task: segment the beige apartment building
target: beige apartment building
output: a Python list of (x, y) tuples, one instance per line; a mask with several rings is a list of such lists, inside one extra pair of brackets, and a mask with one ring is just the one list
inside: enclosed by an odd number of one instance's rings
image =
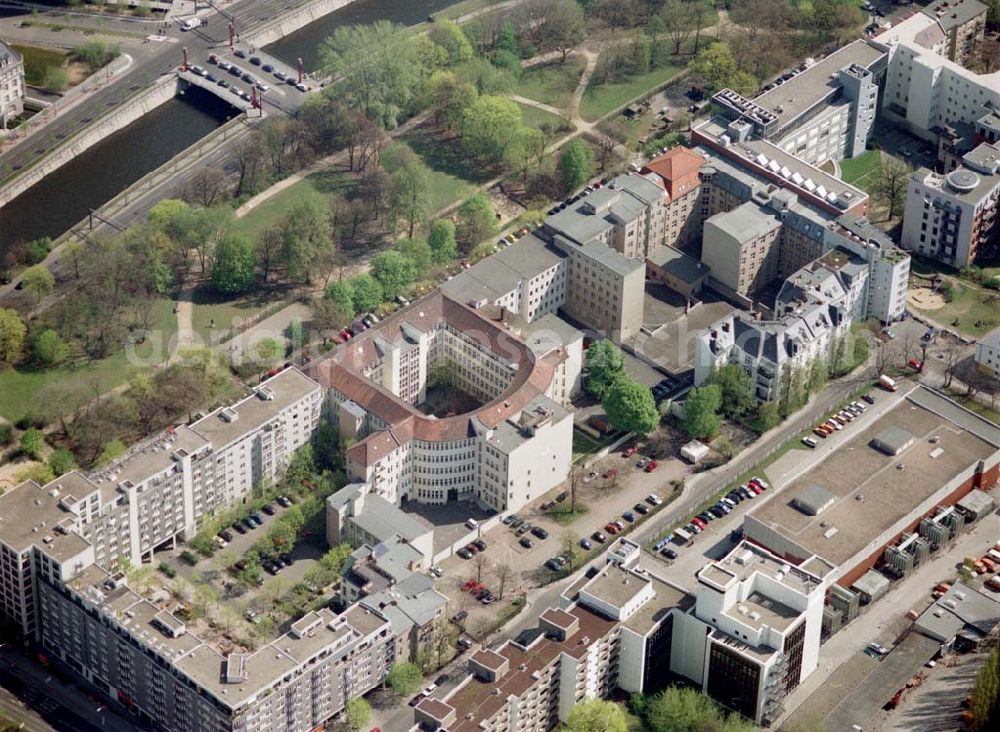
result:
[(24, 68), (22, 57), (11, 48), (0, 41), (0, 138), (9, 121), (23, 114), (23, 102), (25, 94)]

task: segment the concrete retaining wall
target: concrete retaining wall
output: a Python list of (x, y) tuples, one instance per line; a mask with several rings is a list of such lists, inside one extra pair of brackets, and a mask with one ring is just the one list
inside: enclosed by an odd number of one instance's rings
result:
[(353, 0), (317, 0), (304, 7), (290, 11), (268, 22), (240, 34), (240, 43), (250, 45), (258, 48), (274, 42), (298, 30), (332, 12), (350, 4)]
[(41, 161), (0, 189), (0, 206), (5, 205), (46, 176), (71, 160), (109, 135), (125, 127), (147, 113), (174, 98), (176, 94), (177, 80), (171, 75), (159, 79), (152, 87), (138, 95), (126, 104), (103, 117), (85, 130), (53, 151)]

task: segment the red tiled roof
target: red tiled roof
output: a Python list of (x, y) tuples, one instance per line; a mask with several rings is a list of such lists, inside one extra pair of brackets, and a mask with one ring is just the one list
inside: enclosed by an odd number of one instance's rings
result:
[[(392, 427), (371, 435), (348, 450), (348, 458), (362, 465), (370, 465), (398, 446), (413, 438), (429, 442), (462, 440), (474, 434), (473, 418), (491, 429), (520, 413), (538, 394), (543, 394), (551, 383), (555, 369), (566, 356), (562, 349), (548, 353), (540, 359), (505, 325), (437, 291), (388, 317), (376, 326), (311, 365), (309, 375), (325, 387), (333, 387)], [(518, 367), (507, 389), (491, 402), (472, 412), (445, 418), (430, 417), (364, 375), (364, 369), (376, 363), (381, 356), (375, 340), (391, 343), (405, 342), (404, 323), (424, 332), (438, 328), (442, 321)]]
[(661, 184), (672, 200), (682, 196), (695, 189), (700, 185), (698, 174), (705, 160), (701, 155), (684, 146), (677, 146), (651, 161), (641, 169), (642, 173), (655, 173), (661, 180)]

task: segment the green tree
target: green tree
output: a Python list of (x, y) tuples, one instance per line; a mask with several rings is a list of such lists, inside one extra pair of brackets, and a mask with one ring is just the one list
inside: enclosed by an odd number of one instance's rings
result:
[(317, 195), (305, 197), (295, 205), (289, 213), (282, 227), (282, 237), (283, 255), (290, 279), (309, 283), (316, 265), (323, 255), (333, 250), (329, 203), (322, 197)]
[(69, 472), (77, 468), (77, 463), (72, 453), (68, 450), (64, 448), (57, 448), (50, 456), (48, 462), (55, 476), (59, 476)]
[(748, 417), (756, 405), (753, 387), (749, 374), (735, 364), (728, 364), (712, 372), (707, 383), (719, 385), (721, 392), (721, 410), (724, 415), (733, 420), (740, 421)]
[(560, 177), (564, 190), (570, 192), (582, 186), (588, 179), (594, 175), (595, 167), (593, 151), (587, 143), (579, 139), (573, 139), (565, 145), (558, 161)]
[(606, 392), (602, 404), (608, 416), (611, 425), (617, 429), (635, 433), (641, 436), (649, 435), (659, 423), (659, 415), (651, 391), (647, 387), (628, 377), (623, 377), (615, 381)]
[(352, 293), (352, 302), (356, 313), (363, 313), (374, 309), (384, 301), (384, 297), (381, 284), (371, 275), (367, 273), (362, 273), (352, 277), (349, 281)]
[(348, 701), (345, 706), (345, 717), (348, 728), (352, 730), (359, 730), (368, 725), (371, 719), (372, 713), (370, 705), (363, 698), (359, 697)]
[(627, 732), (626, 716), (622, 707), (614, 702), (601, 699), (594, 699), (581, 702), (574, 705), (564, 726), (565, 732)]
[(0, 365), (4, 364), (9, 365), (14, 363), (22, 354), (27, 330), (24, 323), (16, 311), (10, 309), (0, 308)]
[(470, 82), (460, 80), (454, 71), (435, 71), (427, 81), (425, 93), (425, 103), (433, 111), (436, 123), (445, 130), (454, 132), (459, 130), (466, 111), (478, 97), (479, 93), (475, 85)]
[(643, 698), (641, 714), (647, 728), (653, 732), (704, 732), (708, 730), (718, 730), (722, 732), (748, 732), (757, 728), (752, 723), (744, 721), (736, 714), (728, 715), (706, 695), (695, 689), (670, 686), (655, 696)]
[(625, 377), (625, 366), (624, 355), (620, 348), (608, 339), (603, 339), (593, 343), (586, 352), (586, 364), (588, 372), (586, 380), (586, 389), (595, 398), (603, 400), (609, 389), (618, 381)]
[(1000, 646), (994, 646), (985, 663), (976, 676), (973, 692), (973, 700), (970, 710), (973, 716), (972, 728), (977, 731), (995, 729), (1000, 722)]
[(255, 247), (248, 237), (228, 232), (218, 243), (211, 277), (213, 288), (218, 292), (225, 294), (234, 294), (246, 292), (252, 285), (255, 277), (256, 267)]
[(24, 289), (32, 298), (37, 303), (53, 292), (55, 282), (54, 277), (46, 266), (39, 264), (25, 270), (21, 279)]
[(104, 445), (101, 452), (95, 461), (94, 466), (96, 468), (107, 466), (115, 460), (125, 455), (127, 448), (121, 440), (117, 439), (112, 439)]
[(428, 243), (432, 253), (434, 263), (447, 263), (453, 261), (457, 256), (456, 228), (453, 221), (446, 218), (435, 220), (428, 239)]
[(50, 328), (46, 328), (34, 338), (31, 346), (32, 356), (36, 363), (44, 367), (50, 367), (63, 363), (69, 355), (69, 347), (63, 340), (56, 331)]
[(520, 127), (512, 138), (504, 153), (504, 162), (509, 171), (522, 177), (522, 181), (526, 186), (528, 173), (531, 168), (540, 166), (544, 158), (546, 146), (545, 136), (540, 129), (529, 127)]
[(777, 426), (781, 421), (781, 413), (779, 404), (775, 401), (767, 401), (760, 404), (758, 408), (755, 416), (751, 423), (753, 429), (757, 432), (761, 434)]
[(497, 220), (488, 196), (484, 193), (478, 193), (462, 203), (457, 212), (456, 236), (459, 244), (467, 250), (480, 242), (497, 234), (498, 230)]
[(60, 92), (66, 89), (69, 84), (69, 76), (67, 70), (59, 66), (50, 66), (45, 68), (42, 85), (47, 91), (54, 92)]
[(275, 338), (265, 338), (256, 342), (253, 346), (252, 352), (253, 360), (258, 364), (266, 368), (276, 365), (282, 358), (285, 350), (282, 342)]
[(43, 463), (34, 463), (18, 471), (14, 476), (15, 483), (18, 484), (27, 481), (33, 481), (40, 485), (44, 485), (52, 481), (56, 477), (50, 467)]
[(471, 60), (474, 54), (474, 50), (469, 39), (462, 30), (454, 21), (447, 19), (439, 19), (435, 23), (429, 35), (432, 40), (446, 51), (449, 65), (453, 66), (465, 63)]
[(325, 291), (325, 299), (336, 304), (342, 311), (347, 316), (348, 320), (352, 320), (356, 313), (354, 302), (354, 297), (353, 288), (350, 280), (341, 280), (330, 283)]
[(574, 0), (546, 0), (544, 13), (534, 31), (540, 50), (553, 50), (561, 53), (560, 63), (564, 63), (570, 51), (584, 40), (586, 32), (583, 11), (579, 3)]
[(495, 162), (499, 162), (517, 130), (521, 128), (521, 110), (515, 102), (504, 97), (484, 95), (479, 97), (469, 106), (464, 115), (461, 130), (462, 147), (473, 156)]
[(501, 51), (517, 55), (519, 54), (519, 46), (516, 31), (512, 23), (506, 22), (501, 26), (501, 30), (493, 47), (495, 51)]
[(813, 360), (809, 368), (808, 385), (808, 389), (809, 393), (815, 394), (825, 387), (829, 379), (829, 375), (826, 363), (823, 359), (818, 357)]
[(409, 238), (398, 241), (395, 249), (413, 265), (414, 280), (423, 277), (430, 269), (434, 262), (433, 252), (427, 241), (419, 238)]
[(721, 390), (719, 386), (714, 384), (709, 384), (702, 387), (692, 389), (684, 403), (684, 413), (681, 423), (684, 430), (690, 437), (698, 439), (705, 439), (713, 437), (718, 431), (721, 425), (721, 417), (718, 413), (721, 403)]
[(415, 271), (413, 264), (407, 257), (398, 251), (391, 250), (378, 253), (371, 261), (371, 274), (378, 281), (382, 288), (383, 298), (390, 299), (400, 294), (403, 289), (414, 281)]
[(390, 191), (390, 205), (395, 217), (405, 219), (407, 226), (407, 236), (412, 238), (417, 225), (423, 223), (430, 213), (431, 201), (430, 197), (431, 183), (430, 173), (426, 166), (413, 154), (412, 159), (391, 174)]
[(652, 57), (652, 45), (650, 39), (645, 36), (639, 36), (633, 41), (632, 48), (632, 73), (639, 75), (643, 75), (648, 73), (651, 67)]
[(31, 427), (22, 434), (20, 441), (20, 449), (23, 454), (31, 459), (35, 460), (39, 459), (44, 448), (44, 435), (38, 429)]
[(408, 696), (414, 694), (420, 687), (422, 680), (422, 675), (419, 667), (412, 663), (404, 662), (393, 664), (388, 673), (386, 678), (386, 682), (393, 691), (402, 696)]
[(717, 42), (704, 47), (689, 64), (690, 72), (701, 79), (709, 92), (714, 92), (726, 87), (745, 95), (752, 95), (757, 89), (758, 83), (755, 77), (740, 68), (735, 59), (729, 46), (725, 43)]
[(357, 107), (368, 117), (388, 129), (395, 127), (403, 111), (407, 109), (417, 92), (425, 71), (409, 30), (402, 26), (385, 21), (379, 21), (373, 24), (340, 26), (320, 46), (320, 71), (323, 76), (340, 77), (335, 90), (348, 107)]

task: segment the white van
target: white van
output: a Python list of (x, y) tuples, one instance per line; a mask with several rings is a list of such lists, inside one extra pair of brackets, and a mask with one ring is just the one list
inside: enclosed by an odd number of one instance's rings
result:
[(474, 519), (470, 518), (466, 520), (465, 525), (468, 529), (474, 530), (479, 528), (479, 522)]
[(187, 19), (182, 22), (181, 27), (181, 31), (189, 31), (202, 26), (205, 25), (205, 20), (196, 16)]

